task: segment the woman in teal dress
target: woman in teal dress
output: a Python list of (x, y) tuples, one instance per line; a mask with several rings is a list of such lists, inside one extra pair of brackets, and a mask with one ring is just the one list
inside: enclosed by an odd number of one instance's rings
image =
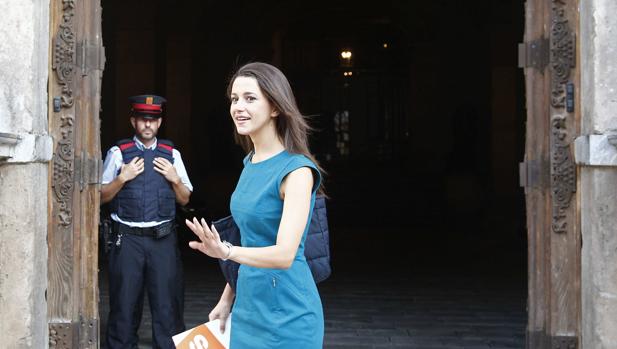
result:
[(297, 106), (289, 83), (281, 71), (271, 65), (263, 63), (250, 63), (240, 68), (231, 79), (228, 91), (231, 103), (230, 112), (236, 128), (236, 138), (247, 151), (243, 170), (231, 199), (230, 208), (241, 234), (241, 246), (233, 246), (221, 240), (213, 225), (210, 229), (204, 219), (185, 222), (201, 240), (190, 242), (190, 246), (214, 258), (230, 259), (241, 264), (236, 288), (237, 294), (227, 284), (220, 300), (209, 316), (210, 320), (220, 319), (223, 327), (233, 303), (233, 314), (231, 322), (231, 349), (286, 348), (322, 348), (324, 328), (323, 310), (319, 294), (304, 256), (304, 245), (316, 195), (321, 183), (320, 167), (309, 151), (307, 137), (309, 126)]

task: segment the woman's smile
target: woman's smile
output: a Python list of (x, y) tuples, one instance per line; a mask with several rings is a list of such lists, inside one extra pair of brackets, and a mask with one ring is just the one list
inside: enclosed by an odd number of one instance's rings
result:
[(243, 122), (251, 119), (250, 117), (246, 116), (236, 116), (235, 118), (237, 122)]

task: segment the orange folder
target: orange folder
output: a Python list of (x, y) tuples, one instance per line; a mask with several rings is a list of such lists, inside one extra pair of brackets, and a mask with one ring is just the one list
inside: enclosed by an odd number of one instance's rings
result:
[(174, 336), (172, 338), (177, 349), (228, 349), (231, 329), (230, 317), (227, 318), (225, 334), (220, 332), (220, 321), (218, 320), (211, 321), (197, 326)]

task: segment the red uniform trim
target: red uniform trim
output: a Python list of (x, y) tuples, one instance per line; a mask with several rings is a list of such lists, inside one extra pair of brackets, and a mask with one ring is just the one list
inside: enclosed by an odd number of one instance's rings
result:
[(173, 151), (173, 147), (172, 147), (168, 145), (164, 144), (160, 143), (162, 144), (158, 144), (158, 147), (160, 147), (167, 150), (171, 152)]
[(123, 151), (134, 146), (135, 146), (135, 142), (128, 142), (130, 143), (121, 144), (119, 147), (121, 151)]

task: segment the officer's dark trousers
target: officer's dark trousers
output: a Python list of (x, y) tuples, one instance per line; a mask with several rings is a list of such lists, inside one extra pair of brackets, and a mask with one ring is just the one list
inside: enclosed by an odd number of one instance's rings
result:
[(184, 331), (183, 310), (183, 281), (181, 261), (177, 244), (176, 232), (173, 232), (167, 236), (157, 239), (153, 237), (123, 234), (120, 247), (113, 245), (109, 255), (109, 277), (110, 311), (107, 332), (107, 349), (132, 349), (138, 347), (138, 339), (137, 332), (140, 324), (143, 305), (144, 287), (147, 291), (152, 317), (152, 326), (153, 348), (175, 348), (171, 337), (180, 332)]

